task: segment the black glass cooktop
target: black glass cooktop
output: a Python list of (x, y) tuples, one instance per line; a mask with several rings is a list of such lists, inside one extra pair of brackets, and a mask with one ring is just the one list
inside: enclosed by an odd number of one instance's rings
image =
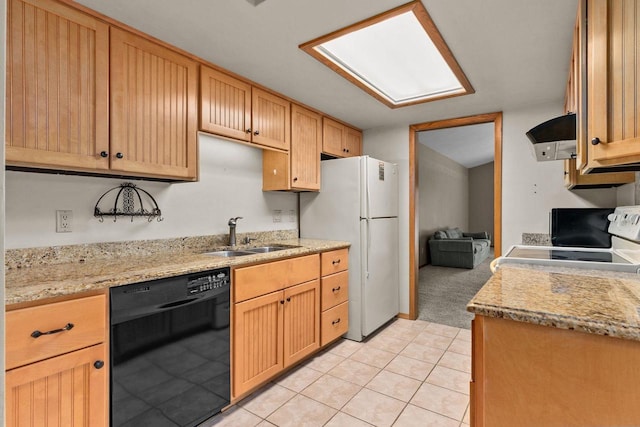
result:
[(505, 256), (509, 258), (520, 258), (546, 260), (573, 261), (578, 261), (604, 263), (630, 264), (632, 263), (611, 251), (599, 251), (560, 249), (539, 248), (527, 247), (515, 247)]

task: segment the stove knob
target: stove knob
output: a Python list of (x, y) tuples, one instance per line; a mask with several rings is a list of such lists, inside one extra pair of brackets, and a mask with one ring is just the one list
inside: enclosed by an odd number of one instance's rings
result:
[(617, 215), (613, 213), (612, 213), (608, 215), (607, 218), (610, 222), (615, 222), (617, 218)]

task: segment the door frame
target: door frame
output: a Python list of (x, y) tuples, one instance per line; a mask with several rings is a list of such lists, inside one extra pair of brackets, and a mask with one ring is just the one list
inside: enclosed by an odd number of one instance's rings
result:
[(417, 292), (419, 263), (415, 255), (419, 253), (419, 238), (418, 221), (416, 221), (416, 208), (418, 200), (418, 167), (416, 142), (417, 138), (417, 132), (487, 123), (494, 123), (494, 253), (496, 257), (500, 256), (502, 247), (502, 120), (502, 112), (496, 112), (428, 122), (410, 125), (409, 130), (409, 279), (409, 314), (401, 313), (397, 316), (414, 320), (418, 317), (418, 303)]

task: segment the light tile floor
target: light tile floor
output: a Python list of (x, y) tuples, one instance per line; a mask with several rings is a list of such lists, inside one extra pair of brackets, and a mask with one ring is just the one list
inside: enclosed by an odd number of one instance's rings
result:
[(471, 331), (423, 321), (397, 319), (363, 343), (343, 339), (284, 376), (280, 377), (224, 413), (202, 424), (201, 427), (290, 426), (320, 426), (341, 427), (376, 426), (465, 427), (469, 425), (469, 384), (471, 368)]

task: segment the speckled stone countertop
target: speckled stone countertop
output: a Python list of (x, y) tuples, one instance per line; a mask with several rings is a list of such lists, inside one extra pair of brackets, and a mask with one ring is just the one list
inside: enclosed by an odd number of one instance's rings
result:
[[(349, 242), (306, 239), (289, 239), (269, 242), (273, 244), (299, 247), (267, 253), (228, 258), (205, 255), (201, 252), (167, 251), (139, 256), (126, 255), (96, 258), (72, 262), (32, 266), (27, 268), (8, 268), (5, 275), (5, 301), (7, 305), (34, 301), (42, 299), (67, 295), (184, 274), (188, 274), (215, 268), (255, 263), (349, 247)], [(256, 246), (265, 246), (269, 243), (262, 242)], [(236, 249), (241, 249), (248, 246), (239, 245)]]
[(640, 341), (640, 279), (636, 274), (515, 264), (504, 264), (498, 269), (467, 306), (467, 310), (475, 314), (573, 330)]

